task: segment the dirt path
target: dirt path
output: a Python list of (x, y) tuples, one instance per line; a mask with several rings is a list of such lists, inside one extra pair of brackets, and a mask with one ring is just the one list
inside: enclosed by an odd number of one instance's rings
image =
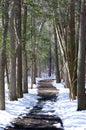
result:
[[(38, 90), (38, 94), (41, 98), (38, 101), (37, 105), (31, 110), (29, 114), (28, 114), (24, 117), (23, 118), (19, 118), (15, 119), (13, 123), (12, 124), (14, 127), (13, 128), (11, 127), (6, 128), (5, 130), (63, 130), (63, 125), (62, 120), (58, 117), (51, 116), (43, 112), (42, 113), (42, 109), (47, 100), (51, 100), (55, 101), (56, 99), (56, 95), (58, 92), (58, 90), (54, 87), (52, 85), (52, 80), (41, 80), (40, 82), (39, 80), (38, 87), (39, 85)], [(60, 123), (61, 125), (61, 127), (57, 128), (54, 126), (52, 125), (57, 123)]]

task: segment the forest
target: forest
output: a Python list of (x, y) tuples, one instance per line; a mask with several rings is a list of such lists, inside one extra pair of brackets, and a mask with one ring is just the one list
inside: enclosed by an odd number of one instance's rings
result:
[(62, 79), (65, 83), (65, 87), (70, 89), (70, 100), (78, 99), (77, 104), (77, 110), (86, 110), (86, 90), (85, 86), (86, 78), (86, 0), (0, 0), (0, 110), (5, 110), (5, 83), (7, 82), (8, 87), (9, 91), (9, 101), (13, 101), (23, 97), (23, 93), (28, 93), (28, 76), (32, 77), (31, 78), (31, 89), (36, 82), (36, 77), (41, 77), (45, 74), (50, 77), (55, 74), (56, 82), (60, 83)]

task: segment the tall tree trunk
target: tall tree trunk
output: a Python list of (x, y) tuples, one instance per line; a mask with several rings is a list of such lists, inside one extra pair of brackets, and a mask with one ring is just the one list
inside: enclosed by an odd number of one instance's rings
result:
[(51, 47), (51, 35), (50, 30), (51, 26), (49, 22), (49, 46), (48, 59), (48, 70), (49, 68), (48, 76), (50, 77), (52, 73), (51, 71), (52, 67), (52, 60)]
[(5, 71), (6, 57), (6, 43), (8, 28), (8, 12), (9, 2), (10, 1), (6, 0), (4, 4), (2, 1), (1, 5), (3, 10), (2, 11), (2, 22), (3, 28), (2, 37), (3, 35), (2, 42), (2, 47), (0, 51), (0, 109), (3, 110), (5, 109), (5, 86), (4, 75)]
[(15, 14), (16, 12), (15, 17), (15, 29), (17, 41), (17, 96), (18, 98), (22, 98), (23, 97), (22, 88), (22, 46), (21, 33), (22, 33), (21, 30), (21, 0), (17, 0), (16, 3), (16, 8), (15, 6), (16, 10)]
[(77, 78), (77, 89), (78, 93), (77, 91), (78, 103), (78, 108), (76, 109), (81, 110), (82, 110), (86, 109), (86, 103), (85, 88), (85, 62), (86, 48), (86, 2), (85, 0), (81, 0), (81, 7), (80, 20), (80, 24), (79, 39), (79, 43), (78, 58), (78, 63)]
[(77, 69), (76, 64), (75, 49), (75, 0), (71, 0), (70, 5), (70, 9), (69, 24), (69, 40), (67, 49), (68, 57), (67, 55), (68, 59), (68, 64), (70, 75), (71, 83), (72, 83), (70, 87), (71, 91), (71, 98), (74, 99), (76, 98), (76, 77), (77, 79), (76, 75)]
[(23, 50), (23, 61), (22, 59), (23, 64), (22, 69), (23, 67), (23, 92), (26, 93), (28, 92), (28, 78), (27, 69), (28, 71), (27, 66), (27, 57), (26, 44), (26, 35), (27, 21), (27, 6), (25, 3), (24, 7), (24, 11), (23, 22), (23, 48), (22, 46)]
[(3, 24), (4, 28), (3, 35), (3, 40), (4, 52), (4, 56), (5, 64), (4, 68), (5, 66), (4, 70), (4, 74), (6, 71), (7, 82), (9, 88), (9, 78), (7, 70), (7, 61), (6, 48), (7, 40), (6, 42), (7, 38), (8, 29), (9, 19), (9, 13), (8, 15), (9, 11), (9, 0), (6, 0), (3, 6), (4, 7), (3, 12)]
[(0, 110), (4, 110), (5, 108), (5, 90), (4, 77), (4, 69), (3, 56), (3, 50), (0, 50)]
[[(35, 25), (35, 17), (32, 13), (31, 18), (31, 22), (32, 26), (31, 31), (31, 35), (32, 49), (32, 66), (30, 67), (32, 67), (31, 71), (32, 75), (31, 73), (32, 77), (31, 75), (31, 81), (32, 85), (31, 86), (34, 84), (36, 83), (37, 70), (36, 63), (36, 53), (35, 49), (36, 45), (36, 38)], [(32, 88), (33, 87), (31, 87), (31, 88)]]
[(33, 79), (34, 79), (33, 74), (34, 76), (33, 71), (34, 71), (33, 68), (33, 60), (32, 58), (31, 65), (31, 90), (33, 87), (34, 82)]
[(16, 100), (17, 100), (16, 91), (16, 57), (15, 42), (15, 34), (14, 23), (15, 9), (15, 1), (13, 0), (12, 3), (11, 7), (10, 20), (10, 42), (11, 54), (10, 69), (10, 81), (9, 92), (9, 96), (11, 101)]
[[(8, 13), (9, 9), (8, 11), (9, 5), (9, 0), (6, 0), (4, 4), (4, 2), (2, 2), (2, 7), (3, 5), (2, 10), (2, 18), (3, 32), (3, 45), (4, 57), (3, 56), (4, 60), (4, 69), (5, 69), (6, 59), (6, 43), (8, 30), (8, 26), (9, 18)], [(5, 71), (5, 70), (4, 70), (4, 71)]]
[(49, 66), (47, 67), (49, 67), (49, 71), (48, 75), (50, 78), (51, 74), (51, 67), (52, 69), (51, 65), (52, 66), (51, 53), (51, 40), (50, 42), (49, 48), (48, 59), (49, 57), (48, 62)]
[(56, 72), (56, 81), (57, 83), (60, 82), (60, 75), (59, 66), (59, 62), (58, 51), (58, 47), (57, 43), (58, 45), (57, 40), (57, 36), (55, 26), (54, 27), (54, 33), (55, 45), (55, 60)]
[[(39, 28), (39, 42), (38, 40), (39, 44), (37, 45), (39, 45), (41, 41), (40, 36), (43, 29), (44, 25), (46, 21), (45, 17), (44, 19), (43, 17), (40, 25)], [(41, 64), (42, 60), (41, 62), (41, 57), (38, 56), (37, 59), (38, 57), (38, 68), (37, 69), (38, 73), (38, 77), (41, 77), (41, 75), (42, 69), (41, 71), (42, 67)], [(37, 46), (38, 51), (39, 50), (39, 46)], [(39, 54), (38, 53), (38, 55), (39, 55)]]

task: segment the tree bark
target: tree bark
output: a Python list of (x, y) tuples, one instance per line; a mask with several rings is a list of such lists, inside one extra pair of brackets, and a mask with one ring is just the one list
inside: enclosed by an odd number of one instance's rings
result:
[[(60, 76), (59, 63), (58, 50), (59, 50), (58, 47), (57, 43), (58, 45), (57, 40), (57, 36), (55, 26), (54, 27), (54, 33), (55, 45), (55, 60), (56, 72), (56, 81), (58, 84), (61, 80), (60, 81)], [(55, 24), (55, 23), (54, 22), (54, 24)]]
[(27, 57), (26, 44), (26, 35), (27, 29), (26, 31), (27, 25), (27, 6), (25, 3), (24, 7), (24, 11), (23, 22), (23, 48), (22, 46), (23, 50), (23, 58), (22, 62), (23, 66), (22, 65), (23, 69), (23, 91), (24, 93), (28, 93), (28, 78), (27, 69), (28, 71), (27, 66)]
[(49, 49), (48, 58), (48, 62), (49, 66), (47, 67), (49, 67), (49, 71), (48, 75), (50, 78), (52, 71), (51, 73), (52, 64), (51, 51), (51, 40), (49, 44)]
[(21, 27), (21, 0), (14, 1), (16, 2), (16, 6), (15, 9), (16, 7), (15, 16), (15, 29), (17, 41), (17, 96), (18, 98), (22, 98), (23, 97), (22, 86), (22, 43), (21, 36), (22, 32)]
[(3, 26), (2, 37), (2, 47), (0, 51), (0, 109), (3, 110), (5, 109), (5, 84), (4, 77), (5, 71), (6, 57), (6, 43), (8, 28), (8, 21), (9, 17), (8, 19), (8, 14), (9, 0), (6, 0), (4, 4), (2, 1), (1, 5), (3, 10), (2, 11), (2, 26), (3, 24), (2, 28)]
[(71, 0), (70, 5), (70, 9), (69, 24), (69, 39), (67, 49), (68, 64), (70, 74), (71, 82), (72, 83), (70, 87), (71, 91), (71, 98), (74, 99), (76, 98), (76, 82), (77, 76), (76, 78), (77, 74), (76, 76), (77, 70), (76, 64), (77, 66), (76, 61), (77, 57), (74, 56), (76, 56), (75, 47), (76, 47), (75, 44), (76, 46), (75, 39), (75, 0)]
[[(36, 33), (35, 28), (36, 30), (35, 25), (35, 18), (34, 14), (31, 14), (31, 26), (32, 24), (31, 33), (31, 38), (32, 46), (31, 44), (32, 48), (32, 59), (31, 63), (32, 61), (31, 72), (31, 84), (32, 82), (31, 89), (33, 85), (34, 84), (36, 83), (37, 72), (36, 59), (36, 49), (35, 51), (36, 45)], [(34, 3), (34, 0), (33, 1)]]
[(16, 39), (15, 34), (14, 23), (15, 9), (15, 1), (13, 0), (12, 3), (11, 7), (10, 22), (10, 45), (11, 51), (11, 55), (10, 59), (11, 57), (10, 64), (10, 80), (9, 93), (9, 97), (11, 101), (16, 100), (17, 100), (16, 89), (16, 57), (15, 42), (15, 37)]
[(3, 58), (4, 54), (3, 56), (3, 50), (0, 50), (0, 110), (5, 110), (5, 90), (4, 77), (4, 65)]
[(86, 103), (85, 88), (85, 61), (86, 49), (85, 51), (86, 47), (86, 2), (85, 0), (81, 0), (81, 9), (80, 20), (80, 24), (79, 39), (79, 43), (78, 58), (78, 63), (77, 78), (77, 89), (78, 93), (77, 91), (78, 102), (78, 106), (77, 110), (83, 110), (85, 109), (86, 111)]

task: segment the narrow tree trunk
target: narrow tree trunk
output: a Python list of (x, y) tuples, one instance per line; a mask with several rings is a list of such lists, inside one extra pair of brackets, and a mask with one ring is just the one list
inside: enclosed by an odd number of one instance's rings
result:
[(34, 77), (33, 70), (34, 72), (33, 67), (33, 61), (31, 61), (31, 90), (33, 87), (34, 82), (33, 79), (34, 78), (33, 75)]
[(85, 0), (81, 0), (81, 8), (80, 21), (80, 25), (79, 40), (79, 44), (78, 59), (78, 63), (77, 78), (77, 87), (78, 93), (77, 91), (78, 103), (78, 108), (76, 109), (81, 110), (82, 110), (86, 109), (86, 103), (85, 88), (85, 61), (86, 49), (85, 51), (86, 47), (86, 27), (85, 29), (86, 25), (86, 2)]
[(15, 42), (15, 36), (14, 23), (15, 9), (15, 1), (11, 1), (14, 3), (12, 3), (12, 7), (10, 17), (10, 43), (11, 53), (10, 68), (10, 80), (9, 93), (9, 97), (11, 101), (16, 100), (17, 100), (16, 91), (16, 57)]
[(22, 59), (23, 63), (23, 67), (22, 65), (23, 69), (23, 91), (24, 93), (28, 93), (28, 78), (27, 69), (28, 71), (27, 66), (27, 52), (25, 50), (23, 53), (23, 61)]
[(51, 26), (49, 22), (49, 45), (48, 58), (48, 70), (49, 68), (48, 76), (50, 77), (52, 73), (51, 71), (52, 67), (52, 60), (51, 47), (51, 33), (50, 32)]
[(6, 57), (6, 43), (8, 28), (8, 9), (9, 5), (8, 0), (6, 0), (4, 4), (2, 1), (1, 5), (3, 10), (2, 11), (2, 23), (3, 27), (2, 38), (3, 36), (2, 41), (2, 47), (0, 51), (0, 109), (3, 110), (5, 109), (5, 84), (4, 77), (5, 71)]
[(3, 5), (2, 10), (2, 17), (3, 31), (3, 36), (2, 34), (3, 38), (3, 45), (4, 57), (3, 56), (4, 60), (3, 58), (4, 62), (4, 71), (5, 71), (6, 57), (6, 43), (8, 30), (8, 25), (9, 19), (8, 12), (9, 4), (9, 0), (6, 0), (4, 4), (4, 2), (2, 2), (2, 7)]
[(38, 64), (38, 77), (41, 77), (41, 73), (42, 71), (41, 68), (42, 70), (41, 63), (41, 59), (39, 57)]
[(35, 49), (36, 45), (36, 36), (35, 32), (36, 34), (35, 29), (35, 17), (32, 13), (31, 18), (31, 22), (32, 26), (31, 31), (31, 35), (32, 49), (32, 72), (31, 70), (32, 74), (31, 73), (32, 77), (31, 75), (32, 79), (31, 77), (32, 82), (31, 80), (32, 84), (35, 84), (36, 82), (37, 71), (36, 62), (36, 53)]
[(22, 48), (21, 33), (21, 0), (17, 0), (16, 3), (16, 8), (15, 6), (16, 10), (15, 14), (16, 12), (15, 17), (15, 28), (16, 30), (15, 29), (17, 41), (17, 96), (18, 98), (22, 98), (23, 97), (22, 88)]
[(4, 57), (5, 63), (4, 68), (5, 66), (4, 70), (4, 74), (6, 71), (7, 82), (9, 88), (9, 78), (7, 70), (7, 59), (6, 50), (6, 46), (7, 40), (6, 42), (7, 38), (8, 29), (9, 19), (9, 13), (8, 15), (9, 9), (9, 0), (6, 0), (4, 4), (3, 15), (3, 19), (4, 17), (3, 22), (4, 29), (3, 34), (3, 39), (4, 53)]
[(3, 56), (3, 52), (4, 51), (0, 50), (0, 110), (4, 110), (5, 108), (5, 90), (4, 77), (4, 69)]
[(9, 72), (8, 68), (7, 57), (6, 60), (6, 66), (5, 64), (6, 68), (6, 73), (7, 81), (8, 89), (10, 85), (9, 76)]
[(55, 61), (56, 73), (56, 81), (57, 83), (60, 82), (60, 77), (59, 64), (58, 51), (58, 44), (57, 46), (58, 42), (57, 44), (57, 38), (55, 26), (54, 27), (54, 33), (55, 45)]
[(74, 99), (76, 98), (76, 78), (77, 80), (76, 74), (77, 70), (76, 63), (76, 59), (75, 55), (76, 57), (75, 52), (75, 0), (71, 0), (70, 5), (70, 9), (69, 24), (69, 41), (67, 45), (68, 45), (67, 50), (68, 65), (70, 75), (71, 85), (70, 87), (71, 91), (71, 98)]
[[(51, 68), (53, 68), (51, 67), (52, 66), (52, 60), (51, 60), (51, 43), (50, 43), (50, 45), (49, 45), (49, 54), (48, 54), (48, 58), (50, 58), (48, 59), (48, 64), (49, 64), (49, 74), (48, 75), (49, 77), (51, 76)], [(51, 41), (50, 41), (51, 42)]]
[(23, 61), (23, 67), (22, 65), (23, 69), (23, 92), (26, 93), (28, 92), (28, 78), (27, 69), (28, 71), (27, 66), (27, 57), (26, 44), (26, 35), (27, 21), (27, 6), (25, 3), (24, 7), (24, 11), (23, 22), (23, 58), (22, 63)]

